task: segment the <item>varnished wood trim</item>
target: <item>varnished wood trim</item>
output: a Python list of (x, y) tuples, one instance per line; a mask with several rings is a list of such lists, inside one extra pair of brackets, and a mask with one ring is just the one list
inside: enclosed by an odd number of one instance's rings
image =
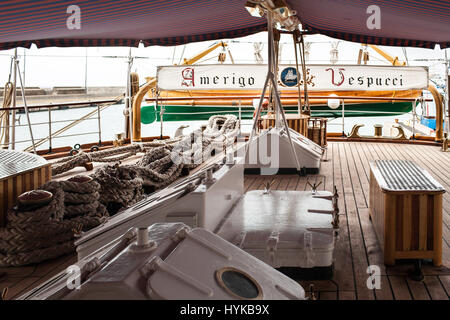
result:
[(442, 263), (442, 222), (443, 224), (442, 217), (442, 195), (434, 196), (434, 249), (433, 264), (436, 266), (440, 266)]
[(427, 250), (427, 199), (428, 199), (427, 195), (420, 195), (419, 198), (419, 250)]

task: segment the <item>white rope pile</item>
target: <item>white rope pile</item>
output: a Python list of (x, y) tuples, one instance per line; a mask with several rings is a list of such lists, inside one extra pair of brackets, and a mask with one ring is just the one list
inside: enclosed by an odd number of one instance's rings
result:
[(197, 166), (213, 155), (222, 152), (226, 152), (233, 144), (239, 133), (239, 123), (235, 115), (218, 115), (210, 117), (207, 126), (203, 132), (200, 130), (195, 131), (181, 140), (181, 141), (174, 146), (172, 152), (172, 160), (176, 163), (183, 163), (188, 168), (192, 168)]
[(240, 128), (239, 123), (236, 116), (232, 115), (217, 115), (210, 117), (207, 128), (203, 132), (203, 137), (207, 139), (211, 142), (213, 148), (223, 148), (223, 152), (227, 148), (234, 143), (235, 139), (239, 133)]

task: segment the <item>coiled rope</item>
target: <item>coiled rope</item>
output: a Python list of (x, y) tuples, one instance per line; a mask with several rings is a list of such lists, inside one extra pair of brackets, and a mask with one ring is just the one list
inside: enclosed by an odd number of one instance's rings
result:
[(80, 235), (81, 231), (86, 231), (105, 222), (108, 215), (105, 207), (98, 202), (100, 185), (94, 180), (82, 183), (69, 181), (51, 181), (39, 188), (53, 193), (52, 200), (48, 204), (33, 210), (19, 210), (18, 206), (7, 211), (7, 228), (0, 228), (0, 266), (19, 266), (39, 262), (73, 252), (75, 248), (73, 242), (74, 238)]
[(73, 156), (63, 158), (52, 163), (52, 175), (54, 176), (68, 171), (78, 166), (81, 166), (90, 162), (101, 162), (110, 163), (124, 160), (135, 155), (139, 152), (144, 152), (149, 149), (163, 146), (167, 146), (178, 142), (180, 138), (166, 140), (147, 142), (148, 143), (137, 144), (109, 149), (100, 151), (86, 153), (82, 152)]
[[(144, 195), (144, 187), (154, 190), (165, 186), (175, 181), (182, 173), (185, 168), (189, 169), (197, 166), (210, 157), (214, 151), (226, 150), (234, 141), (239, 131), (237, 119), (232, 115), (211, 117), (204, 132), (196, 131), (182, 138), (134, 145), (88, 153), (83, 153), (54, 162), (52, 170), (53, 174), (62, 173), (85, 162), (117, 162), (98, 168), (91, 176), (92, 180), (86, 179), (72, 179), (65, 181), (52, 181), (39, 188), (53, 193), (52, 200), (43, 207), (28, 211), (21, 211), (15, 207), (7, 212), (7, 228), (0, 228), (0, 266), (19, 266), (39, 262), (57, 257), (74, 251), (73, 239), (85, 231), (100, 225), (110, 216), (142, 199)], [(120, 160), (138, 152), (146, 152), (141, 160), (133, 165), (121, 165)]]

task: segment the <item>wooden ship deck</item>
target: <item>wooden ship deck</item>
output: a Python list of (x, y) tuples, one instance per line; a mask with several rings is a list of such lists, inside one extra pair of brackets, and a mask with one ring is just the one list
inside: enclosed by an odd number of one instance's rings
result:
[[(450, 153), (443, 153), (438, 146), (432, 146), (375, 142), (329, 142), (322, 166), (320, 174), (301, 177), (294, 175), (263, 176), (245, 175), (245, 190), (263, 189), (266, 182), (275, 180), (271, 189), (284, 190), (306, 190), (310, 188), (306, 181), (322, 183), (318, 189), (331, 190), (335, 184), (339, 192), (340, 224), (339, 234), (335, 247), (334, 273), (331, 280), (300, 281), (307, 292), (312, 283), (318, 299), (329, 300), (374, 300), (448, 300), (450, 295), (450, 172), (447, 168), (450, 163)], [(435, 268), (431, 263), (423, 265), (424, 281), (413, 281), (407, 276), (413, 266), (411, 262), (397, 262), (396, 266), (388, 267), (383, 265), (383, 254), (369, 216), (369, 180), (370, 174), (369, 161), (378, 159), (405, 159), (412, 160), (425, 169), (446, 189), (443, 200), (443, 265)], [(14, 299), (29, 291), (76, 261), (74, 254), (36, 265), (14, 268), (0, 268), (0, 289), (8, 287), (7, 299)], [(378, 265), (381, 269), (381, 289), (368, 289), (366, 284), (369, 276), (366, 270), (369, 265)]]

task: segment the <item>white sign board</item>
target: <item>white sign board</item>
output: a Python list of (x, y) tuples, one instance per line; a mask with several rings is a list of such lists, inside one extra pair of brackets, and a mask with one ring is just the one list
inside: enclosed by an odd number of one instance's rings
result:
[[(428, 85), (428, 69), (424, 67), (404, 67), (382, 66), (350, 65), (307, 65), (306, 79), (309, 91), (327, 90), (334, 91), (351, 90), (374, 91), (384, 90), (388, 91), (393, 90), (426, 89)], [(157, 76), (158, 88), (163, 90), (249, 90), (262, 89), (267, 73), (267, 65), (258, 65), (221, 64), (217, 65), (198, 65), (168, 66), (158, 67)], [(295, 65), (280, 65), (278, 77), (279, 89), (286, 90), (297, 90), (297, 71)], [(303, 82), (305, 78), (300, 69), (300, 84), (303, 89)]]

